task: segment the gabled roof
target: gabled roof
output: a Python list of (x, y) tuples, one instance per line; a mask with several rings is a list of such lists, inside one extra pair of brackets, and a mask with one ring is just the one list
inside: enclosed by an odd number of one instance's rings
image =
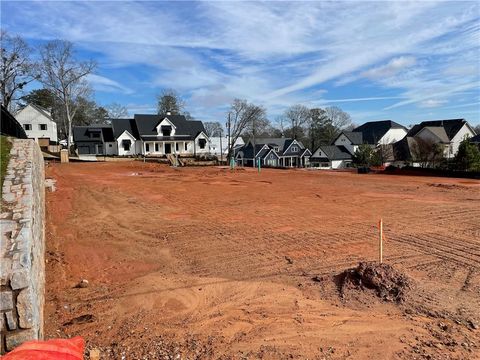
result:
[[(249, 142), (248, 144), (238, 150), (243, 152), (243, 157), (249, 159), (253, 159), (253, 147), (252, 143)], [(264, 147), (267, 144), (255, 144), (255, 153), (257, 158), (262, 152), (261, 151)], [(271, 149), (264, 149), (268, 151)]]
[(16, 115), (17, 115), (25, 109), (30, 106), (31, 107), (41, 114), (46, 117), (51, 121), (54, 121), (51, 115), (51, 112), (48, 110), (39, 105), (33, 103), (29, 103), (17, 112)]
[(305, 147), (300, 141), (290, 138), (255, 138), (255, 144), (264, 144), (272, 148), (278, 147), (278, 152), (277, 150), (278, 155), (282, 156), (287, 151), (291, 144), (295, 141), (298, 143), (299, 147), (298, 151), (294, 152), (288, 151), (289, 155), (290, 154), (302, 153)]
[(417, 145), (417, 142), (414, 137), (409, 136), (405, 136), (404, 138), (397, 142), (392, 144), (393, 152), (393, 156), (394, 160), (399, 161), (407, 161), (411, 160), (413, 156), (412, 151)]
[(138, 132), (137, 126), (134, 118), (130, 119), (111, 119), (111, 122), (115, 139), (117, 139), (124, 131), (128, 131), (135, 139), (139, 139), (140, 138)]
[(101, 142), (102, 140), (101, 138), (91, 138), (90, 133), (98, 131), (102, 132), (103, 141), (107, 142), (111, 142), (115, 141), (113, 130), (111, 125), (92, 125), (88, 126), (73, 126), (73, 134), (74, 142), (80, 142), (78, 141), (89, 142)]
[(327, 159), (331, 161), (334, 160), (349, 160), (353, 157), (352, 156), (344, 146), (327, 145), (321, 146), (314, 151), (314, 153), (319, 149), (320, 149), (324, 152), (327, 157)]
[(201, 131), (205, 132), (204, 124), (200, 121), (186, 120), (185, 116), (181, 115), (151, 115), (135, 114), (134, 117), (140, 137), (151, 135), (158, 135), (156, 129), (157, 125), (164, 119), (167, 118), (176, 127), (175, 132), (175, 136), (188, 136), (192, 138), (196, 137)]
[(470, 142), (475, 143), (480, 143), (480, 134), (478, 134), (476, 135), (471, 138), (470, 137)]
[[(256, 138), (255, 141), (256, 144), (266, 144), (273, 147), (276, 146), (279, 148), (279, 151), (284, 151), (289, 144), (290, 144), (292, 139), (281, 137), (283, 138)], [(289, 142), (287, 146), (285, 142), (289, 141), (290, 139), (290, 143)]]
[(265, 158), (271, 153), (272, 153), (278, 158), (280, 158), (276, 151), (274, 149), (270, 148), (268, 149), (263, 149), (258, 155), (258, 157)]
[(417, 136), (420, 132), (425, 131), (429, 131), (437, 137), (441, 142), (445, 143), (449, 143), (450, 140), (449, 139), (444, 128), (445, 127), (437, 127), (427, 126), (425, 127), (417, 133)]
[(385, 134), (391, 129), (402, 129), (407, 130), (404, 126), (395, 122), (391, 120), (384, 120), (380, 121), (374, 121), (368, 122), (354, 129), (353, 132), (362, 134), (362, 142), (367, 144), (376, 145)]
[(345, 136), (351, 141), (352, 145), (359, 145), (363, 144), (363, 139), (362, 134), (361, 132), (343, 131), (339, 135), (335, 140), (334, 143), (342, 134)]
[(448, 119), (446, 120), (439, 120), (425, 121), (412, 127), (408, 132), (407, 136), (411, 137), (415, 136), (425, 127), (441, 127), (445, 130), (446, 136), (447, 134), (449, 140), (452, 140), (461, 128), (466, 124), (468, 124), (465, 119)]

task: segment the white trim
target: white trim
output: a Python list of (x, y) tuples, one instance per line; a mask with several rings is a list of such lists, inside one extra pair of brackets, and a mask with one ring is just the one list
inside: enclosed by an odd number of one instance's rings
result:
[(117, 138), (117, 139), (121, 137), (124, 133), (126, 133), (135, 140), (137, 140), (128, 130), (124, 130)]
[(300, 149), (300, 146), (296, 139), (293, 139), (292, 143), (287, 148), (283, 153), (287, 153), (290, 147), (295, 143), (299, 146)]
[(201, 132), (197, 134), (197, 136), (193, 139), (195, 140), (201, 135), (203, 134), (204, 137), (206, 137), (207, 141), (210, 142), (210, 139), (207, 134), (205, 134), (202, 130)]
[(274, 149), (269, 149), (271, 150), (267, 153), (266, 154), (263, 158), (266, 159), (267, 159), (267, 158), (270, 154), (272, 151), (273, 151), (279, 161), (280, 157), (276, 152)]

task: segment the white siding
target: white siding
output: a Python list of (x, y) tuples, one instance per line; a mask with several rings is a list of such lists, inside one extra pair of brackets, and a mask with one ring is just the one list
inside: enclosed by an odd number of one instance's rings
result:
[[(58, 142), (57, 125), (51, 118), (46, 116), (31, 105), (28, 105), (24, 108), (16, 113), (15, 117), (20, 124), (24, 127), (26, 134), (28, 138), (34, 139), (38, 142), (38, 138), (48, 138), (54, 142)], [(46, 125), (47, 129), (45, 130), (40, 130), (40, 125), (42, 124)], [(26, 130), (24, 126), (28, 123), (31, 127), (31, 130)]]
[[(195, 153), (198, 154), (205, 154), (209, 153), (209, 140), (207, 136), (205, 134), (201, 133), (195, 138)], [(206, 142), (205, 146), (202, 150), (200, 147), (200, 143), (199, 145), (201, 139), (204, 139)]]
[(171, 126), (171, 132), (169, 136), (175, 136), (176, 128), (170, 120), (166, 117), (158, 124), (157, 128), (157, 132), (159, 136), (163, 136), (161, 129), (161, 126)]
[(451, 157), (455, 156), (458, 151), (458, 148), (462, 140), (463, 140), (467, 137), (472, 137), (475, 135), (471, 129), (467, 124), (464, 124), (463, 126), (453, 138), (451, 141), (450, 153), (449, 157)]
[[(137, 154), (136, 149), (136, 141), (134, 137), (127, 131), (124, 131), (117, 139), (116, 144), (117, 142), (118, 154), (118, 155), (123, 156), (128, 156), (135, 155)], [(129, 140), (131, 141), (130, 148), (129, 150), (125, 150), (122, 144), (123, 140)]]
[(117, 143), (115, 142), (105, 142), (105, 154), (108, 155), (117, 155)]
[[(223, 155), (228, 153), (228, 144), (229, 140), (227, 135), (223, 137), (210, 137), (210, 153), (216, 155), (220, 155), (220, 138), (223, 151)], [(240, 145), (244, 145), (244, 140), (240, 137), (235, 141), (234, 146)]]
[(401, 128), (390, 128), (380, 140), (377, 145), (383, 144), (390, 144), (398, 141), (402, 139), (406, 136), (407, 132), (405, 129)]
[(354, 154), (356, 150), (358, 147), (357, 145), (353, 145), (349, 139), (343, 134), (341, 134), (334, 143), (334, 145), (341, 145), (345, 147), (351, 154)]

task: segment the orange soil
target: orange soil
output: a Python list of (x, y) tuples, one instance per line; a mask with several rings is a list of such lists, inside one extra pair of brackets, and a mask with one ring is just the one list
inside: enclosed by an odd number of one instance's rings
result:
[[(411, 357), (416, 354), (438, 358), (480, 358), (480, 331), (467, 325), (480, 322), (480, 181), (381, 175), (363, 175), (341, 172), (265, 169), (259, 174), (252, 169), (243, 169), (233, 172), (219, 168), (171, 168), (162, 165), (137, 162), (50, 164), (46, 176), (57, 180), (57, 192), (47, 193), (47, 281), (46, 334), (50, 337), (83, 335), (91, 347), (123, 346), (129, 359), (149, 348), (158, 335), (180, 340), (192, 336), (213, 348), (207, 357), (383, 359)], [(362, 260), (375, 260), (377, 256), (377, 221), (383, 217), (386, 239), (384, 259), (414, 279), (417, 284), (407, 314), (404, 307), (378, 301), (349, 303), (338, 298), (334, 286), (329, 289), (311, 280), (313, 276), (338, 273)], [(448, 325), (457, 344), (444, 347), (436, 334), (439, 320)], [(70, 320), (84, 314), (94, 315), (93, 322), (63, 325)], [(88, 289), (73, 288), (82, 278), (89, 281)]]

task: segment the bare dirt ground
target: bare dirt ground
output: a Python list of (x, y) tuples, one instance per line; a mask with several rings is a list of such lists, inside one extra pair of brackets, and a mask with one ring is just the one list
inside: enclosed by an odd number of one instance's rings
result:
[[(51, 337), (83, 335), (89, 348), (100, 348), (103, 358), (144, 359), (168, 358), (275, 359), (289, 358), (334, 359), (480, 359), (480, 182), (475, 180), (379, 175), (359, 175), (350, 173), (297, 170), (262, 170), (261, 175), (251, 169), (189, 168), (173, 169), (163, 165), (134, 162), (52, 164), (47, 167), (47, 177), (57, 179), (57, 191), (47, 195), (47, 278), (46, 335)], [(338, 274), (362, 261), (374, 261), (377, 257), (377, 221), (383, 217), (386, 239), (384, 261), (409, 278), (414, 285), (403, 302), (385, 301), (361, 286), (350, 288), (346, 294), (338, 285)], [(88, 279), (88, 288), (74, 287), (82, 279)]]

